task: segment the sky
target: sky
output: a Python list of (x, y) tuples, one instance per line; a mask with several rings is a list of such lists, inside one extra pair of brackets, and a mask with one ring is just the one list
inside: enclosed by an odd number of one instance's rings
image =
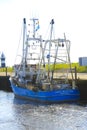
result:
[(22, 21), (24, 17), (28, 20), (33, 17), (39, 18), (41, 34), (45, 36), (46, 33), (51, 19), (53, 18), (55, 22), (55, 34), (57, 38), (59, 37), (63, 37), (64, 32), (66, 34), (66, 38), (70, 40), (71, 42), (71, 49), (70, 54), (71, 58), (71, 62), (78, 62), (78, 58), (81, 57), (87, 57), (87, 0), (0, 0), (0, 54), (3, 52), (5, 54), (6, 60), (6, 66), (13, 66), (15, 63), (15, 59), (20, 38), (22, 25)]

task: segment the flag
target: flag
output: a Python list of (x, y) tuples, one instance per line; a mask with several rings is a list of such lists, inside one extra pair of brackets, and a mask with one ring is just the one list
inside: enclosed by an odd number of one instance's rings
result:
[(36, 31), (40, 28), (39, 21), (39, 19), (36, 24), (36, 28), (35, 31)]

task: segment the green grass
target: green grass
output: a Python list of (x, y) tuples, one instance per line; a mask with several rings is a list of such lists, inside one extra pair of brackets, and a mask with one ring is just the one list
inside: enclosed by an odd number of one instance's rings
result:
[[(87, 73), (87, 66), (80, 66), (79, 63), (72, 63), (71, 66), (73, 68), (77, 67), (76, 68), (77, 72), (80, 73)], [(69, 66), (71, 65), (67, 64), (56, 64), (54, 68), (54, 65), (52, 64), (51, 63), (50, 68), (51, 70), (55, 70), (66, 69), (71, 68)], [(7, 72), (13, 72), (14, 68), (13, 70), (13, 67), (7, 67)], [(0, 72), (5, 72), (6, 70), (6, 68), (0, 68)], [(48, 70), (48, 65), (46, 65), (46, 70)]]
[(6, 72), (6, 69), (7, 69), (7, 72), (13, 72), (13, 67), (9, 67), (5, 68), (0, 68), (0, 72)]
[[(80, 66), (79, 63), (72, 63), (71, 66), (71, 68), (74, 68), (76, 67), (77, 72), (80, 73), (87, 73), (87, 66)], [(70, 68), (70, 65), (68, 64), (56, 64), (55, 66), (55, 70), (65, 69), (66, 69)], [(54, 69), (53, 65), (50, 65), (51, 70), (54, 70)], [(46, 69), (48, 70), (48, 65), (46, 65)]]

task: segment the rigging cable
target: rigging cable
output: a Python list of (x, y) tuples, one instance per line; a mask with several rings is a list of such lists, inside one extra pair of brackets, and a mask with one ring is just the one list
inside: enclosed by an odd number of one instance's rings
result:
[(21, 31), (20, 35), (19, 42), (16, 53), (16, 57), (15, 58), (14, 63), (16, 63), (16, 60), (18, 55), (18, 51), (20, 46), (21, 40), (23, 29), (22, 25), (21, 27)]

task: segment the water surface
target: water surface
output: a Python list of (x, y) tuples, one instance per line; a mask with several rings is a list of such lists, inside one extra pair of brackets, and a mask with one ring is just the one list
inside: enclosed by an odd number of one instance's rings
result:
[(87, 105), (81, 105), (83, 106), (76, 104), (70, 104), (66, 103), (50, 105), (45, 105), (33, 104), (28, 101), (21, 100), (15, 99), (14, 95), (13, 93), (3, 92), (5, 91), (0, 91), (0, 130), (87, 130)]

